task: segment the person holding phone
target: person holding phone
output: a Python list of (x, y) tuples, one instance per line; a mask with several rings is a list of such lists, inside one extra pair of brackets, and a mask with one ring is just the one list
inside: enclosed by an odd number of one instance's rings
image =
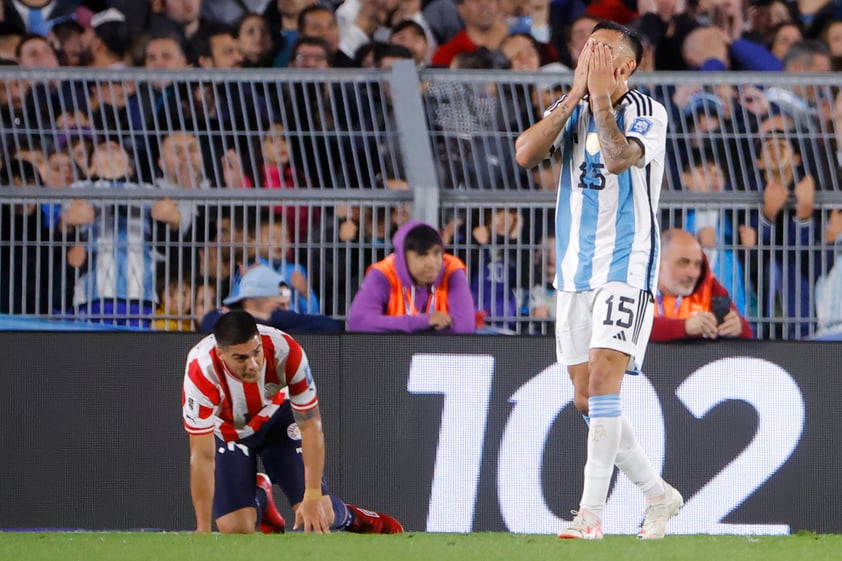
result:
[(727, 290), (721, 285), (712, 272), (699, 242), (691, 233), (680, 229), (669, 229), (661, 234), (661, 248), (662, 252), (653, 326), (651, 338), (654, 342), (698, 338), (713, 339), (724, 338), (754, 338), (751, 326), (740, 314), (732, 302)]

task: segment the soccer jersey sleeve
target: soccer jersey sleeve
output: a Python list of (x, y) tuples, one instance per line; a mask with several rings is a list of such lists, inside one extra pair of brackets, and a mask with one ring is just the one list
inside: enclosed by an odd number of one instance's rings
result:
[(640, 142), (644, 150), (644, 157), (637, 163), (637, 167), (643, 167), (655, 159), (663, 159), (665, 152), (666, 135), (668, 119), (665, 107), (650, 97), (634, 91), (629, 93), (630, 101), (626, 106), (624, 117), (625, 133), (627, 138), (634, 139)]
[(212, 433), (215, 427), (216, 411), (220, 402), (220, 391), (204, 374), (199, 360), (194, 359), (188, 362), (185, 375), (182, 396), (182, 413), (185, 431), (193, 435), (200, 435)]
[(316, 388), (307, 357), (300, 345), (288, 334), (283, 334), (283, 339), (287, 342), (288, 352), (285, 357), (280, 357), (280, 366), (286, 380), (289, 392), (289, 398), (291, 406), (294, 410), (303, 411), (311, 409), (318, 405), (318, 398)]

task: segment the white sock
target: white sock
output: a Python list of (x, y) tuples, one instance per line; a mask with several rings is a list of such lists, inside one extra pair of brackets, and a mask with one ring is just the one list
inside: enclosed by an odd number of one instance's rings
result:
[(592, 396), (589, 400), (589, 415), (590, 419), (588, 436), (587, 459), (584, 471), (584, 485), (580, 508), (589, 512), (602, 520), (602, 517), (623, 429), (619, 395)]
[(627, 418), (622, 416), (622, 433), (616, 456), (615, 463), (620, 470), (639, 488), (647, 499), (662, 496), (665, 492), (663, 480), (655, 470), (637, 440), (632, 427)]

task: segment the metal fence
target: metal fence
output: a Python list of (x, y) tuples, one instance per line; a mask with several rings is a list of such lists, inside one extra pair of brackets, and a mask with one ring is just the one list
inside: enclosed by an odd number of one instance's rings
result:
[[(569, 84), (570, 75), (485, 71), (417, 70), (407, 62), (389, 70), (275, 71), (148, 73), (136, 70), (98, 72), (61, 69), (49, 72), (4, 67), (0, 80), (2, 186), (30, 185), (0, 189), (2, 246), (0, 250), (0, 313), (127, 323), (169, 329), (191, 329), (194, 316), (222, 303), (246, 264), (259, 260), (272, 264), (296, 286), (295, 310), (344, 318), (368, 265), (387, 254), (392, 231), (412, 216), (441, 226), (451, 251), (466, 261), (477, 307), (485, 311), (488, 328), (502, 333), (545, 333), (552, 330), (553, 207), (559, 169), (556, 160), (528, 171), (514, 164), (513, 142)], [(689, 229), (700, 237), (715, 270), (761, 338), (809, 337), (842, 319), (830, 304), (836, 292), (832, 273), (835, 239), (842, 230), (842, 195), (837, 174), (842, 112), (835, 109), (842, 79), (833, 75), (657, 73), (635, 76), (637, 86), (663, 102), (671, 115), (661, 225)]]

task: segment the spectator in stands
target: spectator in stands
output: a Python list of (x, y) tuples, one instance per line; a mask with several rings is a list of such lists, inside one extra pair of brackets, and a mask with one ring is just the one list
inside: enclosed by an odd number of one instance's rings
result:
[(164, 267), (156, 282), (158, 300), (159, 304), (155, 312), (156, 319), (152, 323), (152, 328), (156, 330), (169, 331), (194, 331), (194, 323), (190, 315), (193, 304), (193, 294), (189, 278), (181, 271)]
[(298, 37), (315, 37), (324, 39), (330, 49), (331, 57), (334, 67), (347, 67), (352, 66), (352, 57), (347, 54), (339, 48), (340, 42), (339, 30), (336, 15), (331, 9), (319, 4), (314, 4), (306, 7), (298, 14)]
[[(129, 113), (133, 127), (139, 130), (152, 129), (156, 128), (156, 113), (160, 107), (164, 107), (168, 99), (176, 95), (177, 87), (169, 79), (157, 79), (153, 77), (150, 81), (139, 86), (128, 100)], [(144, 49), (144, 67), (150, 71), (161, 70), (183, 70), (189, 66), (185, 51), (182, 37), (177, 32), (158, 32), (153, 30), (147, 37)], [(166, 119), (158, 122), (158, 127), (175, 128), (179, 126), (181, 119), (181, 115), (163, 114), (157, 116)]]
[(25, 32), (46, 36), (55, 23), (73, 15), (77, 8), (79, 2), (71, 0), (3, 0), (3, 12), (1, 20), (7, 22)]
[(572, 69), (575, 69), (579, 56), (583, 49), (586, 42), (590, 36), (594, 27), (600, 20), (594, 17), (586, 15), (581, 15), (574, 20), (570, 25), (568, 38), (566, 43), (567, 51), (567, 56), (562, 56), (560, 61)]
[[(217, 132), (202, 139), (208, 177), (214, 185), (230, 184), (231, 180), (225, 177), (229, 172), (224, 165), (231, 163), (243, 163), (243, 158), (258, 148), (250, 131), (261, 129), (268, 118), (269, 111), (264, 92), (259, 83), (247, 80), (239, 81), (228, 80), (214, 83), (204, 82), (190, 85), (192, 91), (190, 95), (179, 95), (170, 111), (180, 111), (187, 115), (183, 126), (184, 130), (197, 129)], [(203, 68), (226, 69), (241, 68), (243, 60), (231, 27), (212, 22), (193, 37), (192, 43), (198, 64)], [(256, 177), (253, 162), (248, 160), (249, 169), (243, 170), (246, 177)], [(233, 158), (232, 150), (240, 157), (236, 162)], [(250, 186), (252, 181), (248, 180), (239, 185)]]
[[(70, 264), (80, 270), (75, 286), (73, 304), (79, 317), (107, 323), (148, 327), (157, 299), (154, 288), (156, 258), (150, 236), (153, 229), (164, 226), (160, 216), (145, 203), (137, 201), (123, 201), (118, 204), (110, 201), (89, 202), (76, 198), (64, 207), (61, 218), (65, 225), (76, 230), (76, 239), (84, 245), (85, 254)], [(149, 190), (153, 189), (152, 185), (132, 182), (133, 168), (128, 154), (120, 144), (106, 139), (97, 145), (91, 157), (91, 180), (74, 183), (71, 187), (78, 188)]]
[(485, 312), (487, 318), (496, 318), (490, 323), (503, 331), (516, 327), (514, 322), (520, 313), (520, 284), (521, 274), (517, 265), (530, 262), (529, 255), (515, 247), (523, 244), (523, 216), (517, 208), (496, 208), (477, 212), (473, 220), (469, 221), (468, 255), (467, 260), (470, 272), (470, 286), (473, 299), (478, 309)]
[[(803, 172), (801, 155), (794, 140), (781, 131), (773, 131), (760, 142), (757, 165), (763, 184), (763, 204), (761, 212), (752, 216), (751, 224), (757, 231), (759, 247), (755, 254), (757, 262), (752, 264), (752, 278), (764, 278), (769, 280), (765, 286), (757, 287), (758, 304), (761, 317), (774, 318), (786, 318), (788, 325), (786, 331), (775, 329), (772, 334), (777, 337), (797, 338), (808, 335), (810, 331), (809, 319), (813, 310), (813, 281), (820, 276), (824, 261), (814, 248), (821, 243), (822, 234), (815, 208), (816, 183), (814, 177)], [(785, 208), (793, 194), (795, 202), (794, 212)]]
[[(741, 247), (753, 247), (756, 243), (756, 233), (746, 226), (747, 217), (743, 213), (728, 209), (714, 209), (708, 210), (702, 206), (690, 206), (684, 210), (681, 223), (676, 225), (695, 236), (705, 253), (708, 267), (730, 295), (738, 312), (744, 315), (748, 312), (747, 304), (748, 300), (744, 283), (744, 268), (737, 251)], [(693, 192), (722, 193), (733, 189), (726, 181), (718, 155), (708, 149), (693, 149), (683, 160), (683, 183), (685, 190)]]
[(24, 67), (59, 68), (59, 61), (54, 50), (45, 37), (35, 34), (27, 34), (21, 38), (15, 52), (15, 57), (19, 64)]
[[(262, 184), (263, 188), (284, 189), (309, 188), (310, 184), (306, 174), (294, 168), (291, 160), (289, 145), (285, 128), (282, 123), (277, 122), (272, 124), (262, 137), (261, 153), (262, 163)], [(279, 205), (274, 207), (274, 211), (277, 218), (285, 217), (292, 234), (292, 241), (297, 243), (306, 241), (308, 232), (319, 223), (320, 213), (319, 209), (311, 209), (305, 205)]]
[(437, 66), (450, 66), (453, 59), (459, 53), (475, 51), (478, 47), (484, 47), (490, 50), (497, 50), (504, 38), (509, 35), (508, 26), (500, 15), (499, 0), (456, 0), (460, 14), (465, 26), (454, 38), (439, 47), (433, 54), (431, 64)]
[[(7, 133), (14, 129), (22, 127), (24, 123), (24, 111), (25, 101), (31, 88), (29, 81), (21, 80), (0, 80), (0, 122), (5, 133)], [(1, 60), (0, 66), (18, 66), (17, 62), (13, 60)], [(8, 151), (4, 150), (4, 156)]]
[(201, 321), (200, 332), (211, 332), (217, 319), (232, 309), (242, 309), (251, 314), (258, 323), (272, 326), (290, 333), (317, 332), (333, 333), (342, 331), (342, 326), (336, 320), (324, 315), (300, 313), (289, 310), (291, 295), (290, 290), (285, 282), (284, 277), (265, 265), (259, 264), (250, 268), (242, 277), (239, 283), (228, 297), (223, 301), (225, 307), (209, 311)]
[(387, 257), (371, 266), (360, 289), (354, 297), (348, 316), (348, 330), (370, 332), (405, 332), (472, 333), (475, 329), (475, 313), (463, 262), (450, 254), (445, 254), (441, 236), (435, 228), (421, 222), (409, 222), (396, 233), (393, 241), (394, 251)]
[(21, 28), (5, 21), (0, 21), (0, 60), (16, 60), (16, 50), (18, 44), (25, 33)]
[(273, 67), (289, 67), (293, 57), (293, 50), (299, 39), (299, 15), (302, 10), (311, 5), (317, 4), (319, 0), (278, 0), (270, 5), (264, 15), (269, 23), (270, 27), (280, 38), (279, 44), (282, 46), (276, 55), (273, 63)]
[(556, 297), (557, 291), (555, 287), (556, 265), (556, 258), (555, 235), (547, 234), (541, 242), (541, 246), (534, 253), (533, 263), (534, 279), (535, 284), (530, 288), (528, 296), (528, 311), (531, 318), (544, 321), (554, 321), (556, 316)]
[[(354, 58), (361, 47), (375, 40), (384, 41), (388, 36), (389, 14), (398, 7), (399, 2), (395, 0), (347, 0), (337, 8), (336, 13), (340, 37), (339, 50), (349, 57)], [(410, 5), (415, 0), (409, 0)]]
[(264, 18), (257, 14), (247, 14), (235, 24), (237, 45), (243, 58), (242, 67), (257, 68), (271, 67), (274, 57), (274, 47), (268, 24)]
[[(277, 113), (297, 117), (286, 120), (292, 167), (304, 173), (314, 188), (349, 187), (344, 176), (346, 159), (341, 150), (342, 140), (335, 133), (339, 128), (338, 120), (349, 117), (333, 110), (336, 90), (329, 84), (317, 81), (299, 81), (287, 85), (277, 98), (284, 106), (276, 108)], [(324, 69), (332, 67), (331, 49), (324, 39), (313, 37), (300, 37), (293, 48), (290, 67)]]
[(209, 22), (201, 17), (203, 0), (162, 0), (162, 12), (151, 15), (148, 27), (151, 30), (159, 30), (163, 28), (174, 28), (179, 29), (186, 39), (190, 39), (206, 26)]
[(842, 20), (832, 20), (826, 24), (821, 33), (821, 40), (829, 49), (831, 56), (831, 67), (833, 71), (837, 71), (842, 70)]
[[(60, 310), (69, 303), (69, 294), (62, 290), (72, 284), (72, 274), (66, 262), (66, 251), (62, 247), (63, 236), (57, 225), (49, 223), (41, 213), (40, 205), (33, 203), (23, 203), (6, 200), (0, 207), (0, 263), (4, 269), (0, 279), (0, 314), (47, 314)], [(26, 160), (12, 159), (0, 169), (0, 189), (15, 188), (24, 186), (39, 187), (43, 185), (41, 176), (36, 166)]]
[(432, 51), (423, 27), (418, 23), (412, 20), (403, 20), (395, 25), (391, 30), (389, 41), (394, 44), (403, 46), (410, 50), (417, 68), (422, 68), (428, 63), (432, 56)]
[(784, 57), (792, 45), (803, 40), (803, 33), (799, 24), (792, 22), (783, 22), (770, 31), (767, 47), (774, 56), (782, 61)]
[(86, 30), (77, 20), (70, 19), (59, 22), (54, 26), (46, 37), (57, 54), (61, 66), (78, 66), (82, 67), (91, 65), (89, 50), (87, 48)]
[(255, 236), (256, 254), (255, 258), (256, 262), (268, 266), (281, 275), (291, 291), (291, 300), (286, 308), (299, 313), (315, 314), (320, 313), (320, 304), (316, 292), (310, 285), (305, 267), (300, 263), (291, 261), (290, 258), (293, 254), (288, 233), (288, 224), (281, 220), (273, 220), (265, 215), (261, 215)]
[[(521, 172), (514, 162), (513, 143), (503, 136), (495, 133), (508, 129), (510, 116), (504, 111), (499, 96), (499, 90), (495, 84), (448, 82), (440, 81), (433, 84), (423, 92), (427, 99), (426, 105), (431, 129), (439, 133), (435, 135), (437, 162), (441, 185), (446, 188), (489, 189), (503, 189), (520, 184)], [(508, 61), (497, 52), (497, 56), (484, 47), (470, 52), (462, 52), (454, 58), (452, 68), (490, 69), (507, 65)]]
[(217, 297), (217, 291), (214, 283), (200, 279), (196, 287), (193, 310), (194, 330), (199, 330), (203, 317), (218, 306)]
[(688, 232), (677, 229), (663, 231), (661, 238), (661, 251), (660, 270), (651, 340), (660, 341), (694, 338), (716, 339), (721, 338), (752, 338), (753, 334), (750, 325), (740, 314), (730, 299), (727, 291), (718, 281), (710, 270), (704, 253), (696, 238)]
[(94, 14), (91, 19), (91, 27), (93, 33), (87, 46), (90, 56), (91, 66), (97, 68), (126, 68), (126, 55), (130, 44), (127, 40), (128, 36), (128, 27), (124, 13), (114, 8), (110, 8), (104, 11)]

